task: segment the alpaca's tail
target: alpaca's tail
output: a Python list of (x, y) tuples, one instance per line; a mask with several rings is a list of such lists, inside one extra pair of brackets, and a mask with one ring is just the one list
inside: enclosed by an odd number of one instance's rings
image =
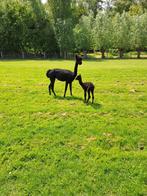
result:
[(46, 72), (46, 75), (49, 79), (50, 77), (50, 75), (49, 74), (51, 70), (50, 69)]

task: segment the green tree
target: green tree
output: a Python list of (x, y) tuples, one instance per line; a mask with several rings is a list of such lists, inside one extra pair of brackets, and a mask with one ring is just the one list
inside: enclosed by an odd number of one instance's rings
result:
[(102, 54), (102, 58), (105, 58), (105, 51), (110, 48), (112, 47), (113, 34), (112, 32), (113, 28), (112, 30), (112, 24), (111, 19), (108, 15), (107, 12), (99, 12), (96, 17), (94, 25), (94, 32), (93, 30), (94, 36), (94, 42), (95, 48), (96, 50), (100, 50)]
[(24, 1), (12, 0), (10, 2), (7, 0), (1, 4), (1, 9), (4, 9), (1, 11), (0, 34), (1, 46), (1, 50), (7, 51), (8, 52), (12, 51), (16, 52), (21, 51), (22, 53), (25, 47), (25, 46), (27, 35), (26, 19), (28, 14), (28, 10), (27, 3), (22, 2)]
[(134, 4), (130, 7), (129, 12), (129, 13), (131, 16), (136, 15), (141, 15), (143, 13), (143, 9), (141, 5), (137, 4)]
[(134, 9), (134, 12), (136, 8), (137, 9), (136, 12), (138, 9), (141, 10), (139, 9), (143, 10), (144, 13), (147, 8), (147, 1), (145, 0), (114, 0), (113, 3), (113, 8), (115, 11), (116, 12), (122, 14), (124, 11), (127, 12), (133, 9)]
[(41, 53), (45, 55), (46, 52), (53, 53), (58, 50), (57, 44), (55, 36), (51, 22), (51, 17), (46, 7), (38, 0), (29, 0), (25, 1), (21, 0), (10, 0), (12, 1), (6, 0), (4, 1), (0, 0), (0, 52), (3, 57), (3, 52), (8, 53), (21, 53), (23, 59), (26, 52), (27, 53)]
[(122, 14), (124, 11), (127, 12), (128, 12), (131, 6), (135, 4), (136, 0), (114, 0), (114, 2), (113, 3), (115, 12)]
[(86, 51), (93, 49), (93, 37), (92, 33), (93, 21), (93, 15), (91, 14), (88, 16), (82, 16), (79, 22), (74, 29), (74, 37), (76, 48), (76, 50), (81, 51), (83, 51), (85, 54), (85, 58), (86, 56)]
[(137, 52), (137, 58), (140, 58), (141, 50), (145, 50), (147, 47), (147, 12), (141, 15), (137, 15), (133, 17), (132, 18), (131, 35), (132, 50), (133, 49), (135, 49)]
[(66, 58), (67, 58), (68, 52), (72, 52), (74, 49), (74, 38), (73, 34), (72, 19), (68, 18), (64, 20), (63, 20), (59, 18), (56, 22), (55, 31), (55, 33), (58, 45), (60, 49), (60, 56)]
[(29, 31), (29, 35), (28, 39), (31, 44), (31, 48), (30, 49), (35, 53), (40, 53), (44, 55), (45, 58), (47, 52), (54, 53), (52, 52), (58, 50), (54, 32), (53, 29), (53, 27), (51, 23), (51, 15), (49, 14), (49, 10), (42, 4), (40, 0), (29, 0), (30, 2), (31, 8), (32, 10), (31, 15), (28, 26)]
[(82, 15), (88, 15), (92, 12), (94, 14), (94, 18), (95, 17), (98, 11), (98, 9), (102, 9), (102, 6), (103, 0), (75, 0), (75, 1), (79, 15), (80, 18)]
[(3, 57), (3, 51), (5, 50), (6, 44), (6, 38), (4, 33), (5, 31), (5, 25), (4, 21), (5, 23), (4, 16), (5, 12), (4, 7), (4, 2), (2, 1), (0, 1), (0, 54), (2, 59)]
[(126, 13), (126, 12), (122, 12), (124, 13), (120, 15), (118, 12), (113, 20), (113, 37), (114, 39), (113, 46), (116, 50), (117, 48), (119, 52), (119, 57), (122, 58), (123, 56), (123, 54), (125, 50), (129, 50), (131, 46), (131, 22), (129, 14)]
[(68, 52), (72, 52), (74, 47), (73, 36), (73, 29), (75, 24), (73, 22), (72, 4), (72, 0), (65, 1), (63, 0), (55, 0), (57, 1), (52, 0), (48, 0), (49, 7), (52, 14), (52, 23), (54, 27), (54, 30), (57, 42), (60, 49), (60, 56), (64, 56), (64, 58), (66, 58)]

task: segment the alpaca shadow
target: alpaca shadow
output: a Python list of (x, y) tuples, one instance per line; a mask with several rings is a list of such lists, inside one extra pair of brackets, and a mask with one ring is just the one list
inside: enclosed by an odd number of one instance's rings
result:
[(82, 100), (84, 99), (76, 96), (72, 96), (66, 97), (56, 95), (54, 98), (56, 99), (63, 100), (79, 100), (85, 103), (86, 106), (90, 106), (94, 108), (95, 109), (99, 109), (103, 106), (102, 105), (98, 103), (94, 103), (88, 102), (90, 103), (86, 103)]
[(64, 100), (83, 100), (83, 99), (76, 96), (65, 97), (56, 95), (55, 98), (55, 99)]
[(101, 104), (97, 103), (92, 103), (90, 102), (85, 104), (88, 106), (90, 106), (94, 108), (95, 109), (99, 109), (103, 106)]

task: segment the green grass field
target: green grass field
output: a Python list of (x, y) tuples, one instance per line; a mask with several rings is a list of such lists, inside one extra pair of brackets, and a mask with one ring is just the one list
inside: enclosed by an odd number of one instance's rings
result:
[(48, 94), (48, 87), (49, 81), (45, 74), (48, 68), (66, 68), (72, 70), (74, 69), (74, 61), (54, 60), (28, 60), (24, 61), (18, 60), (14, 61), (0, 61), (0, 195), (35, 195), (79, 195), (84, 196), (88, 195), (109, 196), (145, 196), (147, 193), (147, 154), (145, 142), (147, 138), (147, 60), (122, 60), (90, 61), (83, 61), (83, 65), (79, 66), (78, 73), (82, 73), (83, 81), (92, 81), (95, 85), (95, 104), (90, 104), (86, 105), (83, 101), (83, 91), (76, 80), (73, 83), (73, 98), (69, 94), (69, 88), (66, 99), (63, 98), (64, 88), (64, 83), (56, 80), (55, 89), (57, 97)]

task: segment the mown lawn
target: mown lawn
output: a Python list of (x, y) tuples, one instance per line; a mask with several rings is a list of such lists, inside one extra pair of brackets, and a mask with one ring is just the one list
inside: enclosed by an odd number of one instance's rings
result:
[(69, 89), (67, 92), (67, 98), (63, 99), (64, 83), (56, 81), (55, 88), (58, 97), (49, 96), (48, 91), (48, 87), (49, 81), (45, 74), (48, 68), (66, 68), (72, 70), (74, 69), (74, 61), (54, 60), (38, 61), (32, 60), (0, 61), (0, 195), (35, 195), (81, 195), (133, 196), (142, 196), (147, 194), (147, 154), (145, 141), (147, 140), (147, 60), (122, 60), (90, 61), (83, 61), (83, 65), (79, 66), (78, 72), (82, 74), (84, 81), (92, 81), (95, 85), (95, 104), (86, 105), (83, 101), (83, 91), (76, 80), (73, 83), (73, 98), (69, 94)]

